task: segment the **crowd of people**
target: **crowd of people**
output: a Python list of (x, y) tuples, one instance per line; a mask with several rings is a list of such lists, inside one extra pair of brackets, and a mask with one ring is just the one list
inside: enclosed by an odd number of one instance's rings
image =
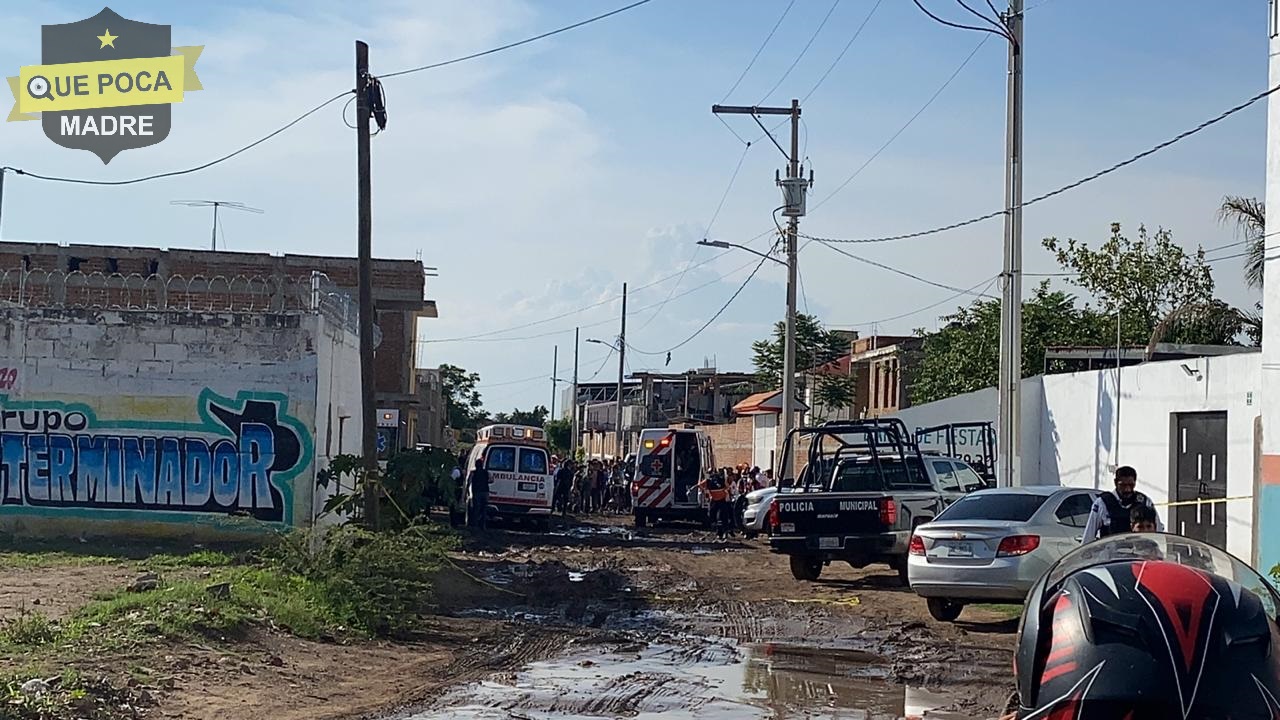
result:
[(631, 499), (629, 486), (633, 473), (632, 465), (614, 459), (604, 460), (592, 459), (585, 462), (578, 462), (571, 459), (561, 460), (553, 455), (552, 461), (555, 486), (554, 491), (553, 510), (562, 514), (625, 514), (631, 512)]

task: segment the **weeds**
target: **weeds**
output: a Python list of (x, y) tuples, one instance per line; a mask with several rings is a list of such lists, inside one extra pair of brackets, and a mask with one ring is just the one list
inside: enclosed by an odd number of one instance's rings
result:
[(40, 612), (22, 609), (16, 618), (0, 619), (0, 645), (29, 646), (37, 646), (55, 641), (60, 636), (60, 630), (56, 623)]
[(145, 704), (145, 698), (133, 695), (130, 691), (116, 687), (105, 678), (89, 679), (74, 670), (67, 670), (59, 676), (46, 679), (32, 679), (17, 675), (0, 676), (0, 717), (4, 720), (49, 720), (72, 717), (85, 720), (113, 720), (138, 717), (136, 708)]

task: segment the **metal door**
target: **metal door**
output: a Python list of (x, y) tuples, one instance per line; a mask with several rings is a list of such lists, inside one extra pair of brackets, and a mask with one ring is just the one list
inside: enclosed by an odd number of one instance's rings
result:
[[(1173, 499), (1178, 502), (1223, 499), (1227, 497), (1227, 412), (1222, 412), (1177, 414), (1176, 424)], [(1226, 502), (1201, 502), (1197, 504), (1174, 506), (1172, 531), (1184, 536), (1200, 540), (1225, 550), (1227, 537)]]

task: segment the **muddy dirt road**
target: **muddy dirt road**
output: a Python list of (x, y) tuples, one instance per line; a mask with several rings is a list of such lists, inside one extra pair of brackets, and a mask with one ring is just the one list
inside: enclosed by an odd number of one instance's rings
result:
[(969, 607), (957, 624), (938, 624), (889, 568), (828, 567), (815, 584), (793, 580), (784, 558), (771, 555), (761, 540), (717, 542), (712, 534), (685, 526), (635, 531), (623, 519), (597, 520), (592, 524), (561, 526), (548, 536), (498, 531), (469, 541), (458, 566), (489, 584), (466, 591), (452, 585), (448, 611), (462, 617), (507, 622), (512, 648), (477, 647), (455, 660), (460, 682), (400, 715), (417, 720), (444, 718), (595, 718), (599, 717), (730, 718), (892, 718), (901, 717), (988, 718), (998, 716), (1011, 689), (1009, 674), (1015, 620), (998, 612)]

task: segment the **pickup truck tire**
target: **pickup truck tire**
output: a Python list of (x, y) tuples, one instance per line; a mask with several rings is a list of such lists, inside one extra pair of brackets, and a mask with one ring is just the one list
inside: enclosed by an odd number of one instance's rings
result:
[(897, 571), (898, 579), (902, 586), (909, 587), (908, 562), (908, 558), (904, 556), (891, 562), (891, 566)]
[(648, 518), (647, 513), (637, 510), (634, 514), (634, 524), (636, 528), (645, 528), (648, 523)]
[(927, 605), (930, 615), (936, 620), (943, 622), (953, 622), (959, 617), (965, 605), (945, 598), (927, 598)]
[(789, 559), (791, 572), (796, 579), (804, 581), (816, 581), (820, 576), (823, 565), (820, 559), (811, 556), (797, 555), (792, 555)]

